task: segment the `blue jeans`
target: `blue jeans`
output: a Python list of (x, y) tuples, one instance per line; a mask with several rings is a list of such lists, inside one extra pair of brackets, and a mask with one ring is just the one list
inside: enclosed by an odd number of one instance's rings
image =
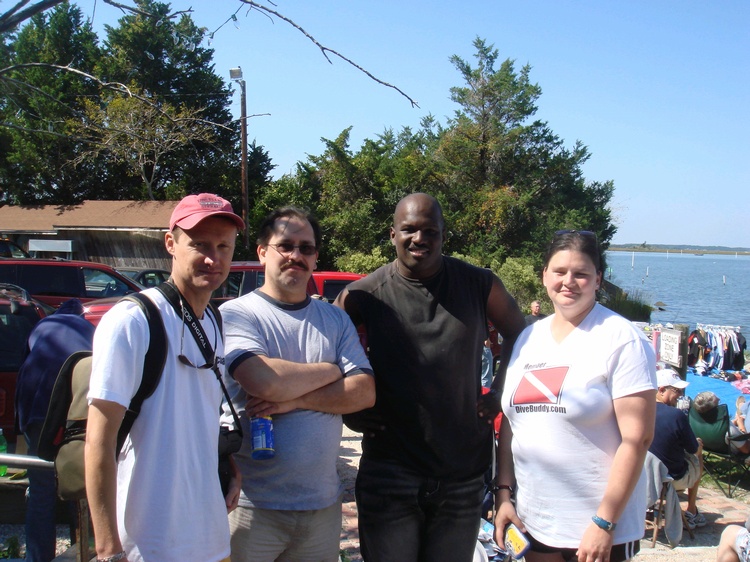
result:
[[(39, 562), (50, 562), (55, 558), (56, 546), (56, 484), (54, 471), (42, 469), (28, 469), (29, 486), (27, 492), (25, 527), (26, 541), (26, 561)], [(34, 423), (27, 426), (25, 434), (29, 455), (37, 456), (37, 444), (43, 423)]]
[(484, 487), (483, 475), (464, 481), (438, 480), (424, 476), (394, 461), (378, 461), (362, 458), (357, 478), (355, 491), (358, 513), (361, 552), (365, 562), (401, 562), (405, 560), (427, 562), (472, 562), (479, 528)]

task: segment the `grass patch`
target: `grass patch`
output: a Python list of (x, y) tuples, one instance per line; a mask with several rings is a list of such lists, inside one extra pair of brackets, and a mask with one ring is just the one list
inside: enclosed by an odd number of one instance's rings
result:
[(646, 301), (643, 295), (637, 290), (633, 295), (623, 292), (615, 292), (612, 294), (608, 294), (606, 299), (601, 298), (601, 304), (631, 321), (646, 322), (650, 322), (651, 313), (653, 309)]
[(20, 542), (18, 536), (10, 536), (4, 544), (0, 544), (0, 559), (16, 559), (20, 558)]

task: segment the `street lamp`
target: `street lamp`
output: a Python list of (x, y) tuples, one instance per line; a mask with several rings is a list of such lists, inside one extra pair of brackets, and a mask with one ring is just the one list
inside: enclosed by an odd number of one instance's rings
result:
[(247, 164), (247, 127), (246, 104), (246, 83), (243, 78), (241, 67), (230, 68), (230, 79), (236, 82), (240, 85), (241, 93), (241, 181), (242, 203), (242, 218), (245, 225), (244, 239), (245, 243), (245, 248), (249, 250), (249, 229), (248, 220), (249, 212), (248, 189)]

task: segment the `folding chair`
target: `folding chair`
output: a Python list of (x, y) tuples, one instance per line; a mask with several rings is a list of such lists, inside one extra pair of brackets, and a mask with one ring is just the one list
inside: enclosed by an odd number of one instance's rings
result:
[[(667, 466), (651, 452), (647, 452), (644, 465), (647, 481), (647, 504), (649, 509), (653, 508), (653, 520), (646, 519), (645, 524), (646, 530), (652, 530), (652, 548), (655, 547), (658, 533), (662, 528), (671, 549), (675, 547), (681, 542), (683, 528), (687, 530), (692, 540), (695, 536), (688, 524), (686, 516), (682, 510), (676, 491), (673, 486), (673, 478), (669, 476)], [(679, 525), (669, 524), (668, 520), (677, 516), (678, 511), (682, 520)]]
[[(733, 453), (726, 439), (729, 431), (730, 420), (726, 404), (720, 404), (715, 408), (702, 414), (698, 413), (692, 405), (689, 411), (689, 422), (695, 435), (703, 441), (703, 449), (704, 469), (727, 497), (731, 498), (742, 479), (747, 475), (750, 467), (745, 463), (749, 455)], [(750, 439), (750, 434), (742, 434), (729, 438), (733, 441), (744, 441)]]

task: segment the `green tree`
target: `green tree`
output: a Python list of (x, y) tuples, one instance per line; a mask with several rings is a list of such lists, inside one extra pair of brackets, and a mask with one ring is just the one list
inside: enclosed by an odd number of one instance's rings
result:
[(56, 64), (63, 60), (84, 71), (93, 69), (100, 56), (95, 35), (77, 7), (64, 2), (48, 13), (36, 15), (15, 37), (6, 35), (2, 55), (0, 83), (3, 93), (0, 111), (4, 125), (1, 141), (5, 149), (0, 157), (0, 187), (2, 200), (14, 203), (76, 203), (101, 191), (108, 177), (101, 173), (98, 161), (81, 166), (73, 166), (73, 160), (81, 150), (82, 142), (68, 127), (70, 118), (81, 115), (82, 100), (99, 92), (96, 85), (68, 72), (51, 70), (43, 66), (33, 66), (28, 63)]
[(105, 54), (98, 68), (98, 75), (107, 80), (126, 84), (135, 83), (150, 98), (196, 115), (200, 113), (201, 119), (223, 126), (214, 128), (212, 138), (196, 138), (163, 156), (159, 173), (151, 187), (155, 198), (162, 199), (168, 194), (178, 197), (186, 193), (208, 191), (236, 197), (240, 189), (239, 123), (232, 122), (229, 110), (231, 102), (231, 90), (214, 71), (212, 63), (213, 50), (201, 46), (207, 29), (197, 26), (187, 13), (173, 18), (169, 5), (151, 0), (135, 0), (139, 13), (124, 15), (118, 22), (118, 27), (106, 26)]
[(349, 128), (333, 140), (323, 139), (327, 147), (322, 155), (309, 157), (292, 178), (283, 178), (284, 188), (296, 188), (309, 195), (310, 208), (320, 216), (326, 243), (320, 262), (325, 266), (344, 263), (348, 254), (368, 255), (376, 247), (383, 256), (392, 255), (387, 234), (397, 200), (409, 193), (421, 190), (435, 195), (443, 207), (448, 233), (443, 250), (448, 254), (459, 253), (496, 270), (509, 257), (528, 259), (511, 273), (525, 281), (518, 284), (520, 298), (533, 300), (544, 296), (538, 278), (543, 250), (556, 230), (564, 228), (592, 229), (597, 232), (605, 248), (615, 231), (609, 207), (614, 187), (612, 182), (586, 182), (581, 168), (590, 155), (581, 141), (568, 148), (544, 121), (532, 121), (542, 89), (531, 82), (529, 65), (518, 71), (509, 59), (497, 67), (498, 51), (481, 39), (475, 39), (477, 68), (458, 57), (451, 57), (465, 84), (451, 89), (452, 98), (460, 107), (444, 127), (431, 116), (426, 116), (417, 132), (405, 127), (397, 134), (390, 128), (374, 139), (366, 139), (357, 151), (349, 146)]
[(93, 102), (86, 102), (85, 120), (72, 120), (71, 128), (81, 136), (88, 136), (89, 148), (78, 157), (77, 162), (99, 159), (103, 153), (126, 165), (131, 174), (141, 178), (145, 187), (145, 192), (139, 199), (155, 199), (154, 190), (163, 174), (163, 163), (175, 152), (188, 145), (199, 143), (211, 144), (216, 127), (200, 118), (200, 112), (182, 107), (178, 108), (166, 103), (158, 104), (147, 96), (139, 95), (134, 86), (135, 96), (112, 96), (103, 107)]
[(613, 192), (613, 183), (586, 183), (581, 167), (589, 157), (588, 149), (579, 141), (570, 150), (544, 121), (529, 121), (537, 111), (536, 103), (541, 94), (541, 88), (530, 81), (529, 65), (516, 72), (514, 61), (506, 60), (496, 69), (499, 51), (478, 37), (475, 42), (477, 67), (454, 55), (451, 59), (466, 84), (451, 89), (452, 98), (460, 107), (440, 138), (439, 157), (444, 161), (445, 181), (441, 199), (453, 233), (450, 250), (460, 248), (483, 257), (485, 261), (513, 256), (539, 255), (555, 230), (562, 228), (586, 228), (595, 230), (606, 245), (615, 231), (608, 206)]

